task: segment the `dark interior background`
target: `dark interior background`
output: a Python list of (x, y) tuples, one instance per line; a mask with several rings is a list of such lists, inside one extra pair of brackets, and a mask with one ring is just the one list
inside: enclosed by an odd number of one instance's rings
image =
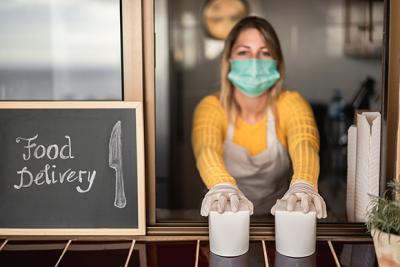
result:
[[(249, 14), (261, 16), (270, 21), (278, 33), (283, 51), (286, 65), (286, 88), (299, 91), (312, 105), (321, 137), (321, 170), (319, 180), (319, 190), (327, 202), (329, 222), (346, 222), (346, 204), (347, 129), (353, 122), (354, 112), (358, 109), (380, 111), (381, 102), (380, 97), (382, 78), (382, 42), (384, 1), (316, 0), (293, 1), (285, 0), (248, 0)], [(200, 178), (196, 168), (191, 145), (191, 131), (193, 110), (201, 98), (217, 90), (219, 86), (219, 59), (223, 46), (223, 42), (207, 36), (202, 23), (202, 8), (207, 1), (183, 0), (155, 0), (156, 48), (156, 135), (157, 219), (200, 219), (199, 212), (202, 198), (207, 191)]]

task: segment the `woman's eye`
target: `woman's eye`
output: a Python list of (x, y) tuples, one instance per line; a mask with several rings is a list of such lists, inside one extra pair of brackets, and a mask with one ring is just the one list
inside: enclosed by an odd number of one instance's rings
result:
[(248, 52), (246, 51), (240, 51), (239, 50), (238, 55), (243, 56), (248, 54)]
[(269, 51), (263, 51), (261, 52), (262, 56), (269, 56), (267, 57), (271, 56), (271, 53)]

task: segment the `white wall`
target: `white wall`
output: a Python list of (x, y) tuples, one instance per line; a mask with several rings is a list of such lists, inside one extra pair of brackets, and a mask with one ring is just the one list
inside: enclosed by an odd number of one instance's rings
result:
[(263, 7), (251, 10), (257, 10), (254, 14), (261, 15), (270, 21), (278, 33), (286, 62), (287, 75), (286, 86), (299, 91), (310, 101), (325, 102), (332, 96), (335, 88), (341, 89), (344, 99), (350, 101), (367, 75), (377, 79), (376, 89), (380, 92), (381, 84), (381, 59), (370, 59), (354, 58), (344, 55), (344, 30), (345, 0), (303, 0), (299, 1), (285, 0), (264, 0), (253, 4)]
[(169, 60), (168, 29), (167, 0), (155, 0), (155, 22), (156, 44), (156, 79), (155, 83), (156, 91), (156, 124), (157, 128), (156, 135), (156, 145), (157, 149), (156, 158), (156, 171), (158, 177), (167, 177), (169, 170), (168, 166), (169, 148), (169, 79)]

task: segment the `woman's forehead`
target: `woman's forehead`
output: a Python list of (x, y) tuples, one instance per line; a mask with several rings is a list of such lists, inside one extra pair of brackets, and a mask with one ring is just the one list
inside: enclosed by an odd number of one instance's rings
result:
[(264, 37), (260, 31), (254, 28), (249, 28), (240, 32), (237, 37), (233, 45), (233, 48), (241, 47), (248, 47), (250, 48), (255, 46), (268, 48), (268, 45)]

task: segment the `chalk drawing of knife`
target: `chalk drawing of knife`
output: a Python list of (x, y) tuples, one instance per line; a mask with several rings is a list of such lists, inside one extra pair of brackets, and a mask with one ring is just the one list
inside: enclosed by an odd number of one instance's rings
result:
[(114, 206), (120, 208), (124, 208), (126, 205), (126, 199), (124, 189), (124, 183), (122, 163), (122, 151), (121, 128), (121, 121), (117, 121), (112, 130), (109, 142), (109, 166), (115, 170), (116, 183), (115, 192), (115, 197)]

